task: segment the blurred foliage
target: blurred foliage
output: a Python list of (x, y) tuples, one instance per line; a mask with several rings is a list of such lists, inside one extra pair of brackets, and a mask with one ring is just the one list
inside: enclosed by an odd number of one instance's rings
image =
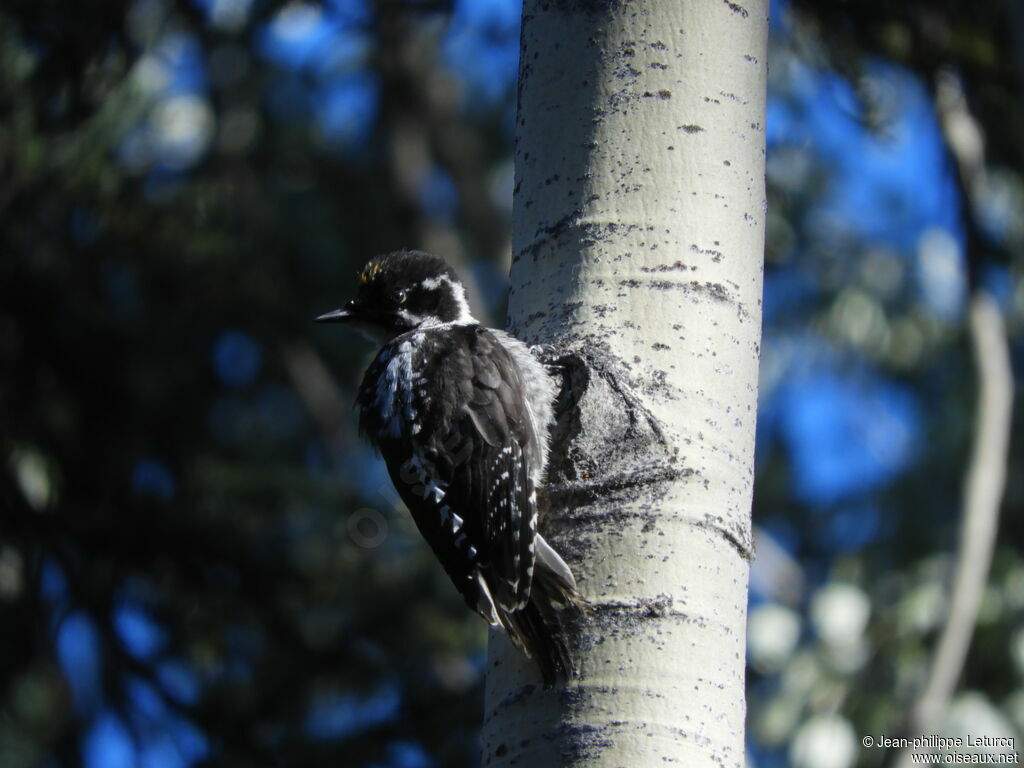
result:
[[(1020, 137), (1024, 114), (1024, 17), (1018, 4), (997, 2), (793, 2), (775, 12), (769, 69), (769, 218), (766, 272), (766, 309), (755, 521), (762, 525), (762, 562), (756, 563), (750, 621), (748, 702), (753, 765), (822, 768), (883, 765), (887, 751), (861, 747), (862, 735), (901, 736), (906, 714), (920, 692), (947, 611), (966, 457), (973, 430), (976, 380), (964, 326), (966, 301), (973, 290), (989, 291), (1004, 308), (1017, 380), (1022, 372), (1024, 313), (1024, 184)], [(996, 556), (967, 664), (941, 736), (1010, 736), (1024, 744), (1024, 659), (1020, 651), (1024, 621), (1024, 561), (1021, 557), (1024, 459), (1018, 406)], [(985, 166), (979, 179), (964, 179), (944, 138), (936, 103), (941, 78), (955, 77), (966, 98), (965, 120), (952, 127), (981, 143)], [(814, 480), (831, 460), (833, 477)], [(825, 392), (833, 407), (814, 406)]]
[[(356, 441), (348, 404), (371, 349), (363, 341), (308, 323), (344, 298), (363, 259), (385, 249), (412, 245), (442, 252), (472, 278), (484, 314), (501, 318), (507, 257), (518, 8), (514, 2), (141, 0), (129, 3), (11, 0), (0, 11), (0, 678), (0, 766), (336, 765), (465, 766), (476, 764), (484, 635), (423, 547), (375, 459)], [(882, 752), (858, 747), (861, 733), (890, 733), (914, 696), (943, 616), (975, 390), (961, 312), (965, 294), (979, 284), (996, 293), (1006, 310), (1019, 375), (1024, 294), (1021, 13), (1012, 2), (774, 3), (769, 119), (769, 208), (762, 397), (755, 518), (761, 528), (750, 624), (750, 734), (754, 765), (878, 765)], [(948, 729), (990, 735), (1024, 728), (1024, 562), (1021, 558), (1022, 448), (1015, 442), (999, 550), (974, 648)], [(988, 174), (969, 205), (934, 118), (935, 80), (942, 71), (957, 72), (985, 141)]]
[[(326, 134), (316, 122), (315, 94), (349, 74), (278, 62), (263, 41), (276, 24), (300, 24), (346, 10), (295, 5), (140, 1), (135, 3), (15, 2), (0, 11), (0, 242), (0, 434), (3, 508), (0, 553), (0, 765), (116, 765), (118, 750), (135, 743), (143, 765), (329, 764), (473, 764), (480, 706), (483, 628), (470, 620), (395, 501), (385, 476), (355, 442), (347, 406), (371, 348), (358, 338), (315, 331), (309, 319), (341, 302), (363, 260), (375, 252), (409, 244), (468, 242), (484, 259), (496, 260), (508, 224), (482, 194), (446, 221), (431, 220), (417, 199), (429, 170), (464, 188), (487, 180), (467, 173), (505, 161), (507, 139), (494, 113), (466, 117), (436, 50), (448, 10), (441, 4), (381, 3), (345, 25), (366, 48), (350, 66), (375, 78), (383, 98), (360, 135)], [(462, 131), (473, 140), (454, 161), (447, 143)]]

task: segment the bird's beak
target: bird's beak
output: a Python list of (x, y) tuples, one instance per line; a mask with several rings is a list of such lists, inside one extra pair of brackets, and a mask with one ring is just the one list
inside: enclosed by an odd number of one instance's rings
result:
[(347, 303), (345, 307), (328, 312), (318, 316), (314, 320), (314, 322), (328, 322), (339, 323), (348, 322), (357, 318), (358, 314), (355, 299)]

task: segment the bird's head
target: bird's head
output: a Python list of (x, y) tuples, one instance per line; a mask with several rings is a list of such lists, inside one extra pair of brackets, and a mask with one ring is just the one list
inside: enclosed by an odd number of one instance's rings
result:
[(347, 323), (359, 329), (377, 341), (385, 341), (408, 331), (449, 323), (476, 323), (468, 306), (465, 289), (454, 270), (441, 258), (424, 252), (403, 250), (377, 256), (367, 263), (360, 274), (357, 295), (342, 308), (320, 315), (315, 321)]

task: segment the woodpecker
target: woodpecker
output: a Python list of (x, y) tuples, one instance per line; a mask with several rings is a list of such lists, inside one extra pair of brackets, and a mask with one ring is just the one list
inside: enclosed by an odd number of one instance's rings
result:
[(417, 526), (468, 605), (493, 626), (503, 628), (515, 645), (538, 664), (546, 687), (574, 675), (565, 627), (582, 604), (571, 569), (538, 532), (538, 494), (543, 482), (557, 386), (526, 345), (505, 332), (482, 326), (470, 312), (463, 283), (443, 259), (421, 251), (405, 250), (380, 255), (370, 260), (360, 274), (357, 295), (342, 308), (319, 316), (315, 321), (347, 323), (382, 345), (361, 382), (356, 401), (360, 431), (382, 454), (395, 488), (407, 506)]

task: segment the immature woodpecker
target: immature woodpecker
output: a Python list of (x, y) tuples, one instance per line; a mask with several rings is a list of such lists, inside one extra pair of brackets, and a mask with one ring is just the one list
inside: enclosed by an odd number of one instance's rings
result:
[(516, 646), (538, 663), (546, 686), (574, 675), (565, 626), (581, 603), (570, 568), (538, 532), (538, 491), (544, 478), (556, 385), (526, 345), (503, 331), (483, 327), (470, 313), (463, 285), (452, 268), (440, 258), (420, 251), (398, 251), (373, 258), (360, 273), (358, 295), (342, 308), (315, 318), (320, 322), (344, 322), (361, 330), (383, 345), (364, 376), (357, 398), (360, 431), (381, 452), (395, 486), (419, 529), (468, 605), (493, 626), (503, 628)]

